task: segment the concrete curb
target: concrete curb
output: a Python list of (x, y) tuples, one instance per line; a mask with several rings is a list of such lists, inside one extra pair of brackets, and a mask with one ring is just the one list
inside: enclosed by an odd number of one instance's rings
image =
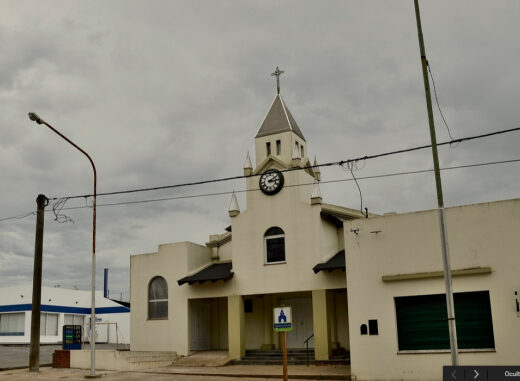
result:
[[(174, 372), (145, 371), (142, 373), (178, 375), (195, 376), (219, 377), (242, 378), (255, 378), (278, 379), (282, 379), (284, 375), (278, 374), (249, 374), (227, 373), (215, 373), (189, 372)], [(324, 380), (351, 380), (351, 377), (347, 375), (334, 375), (312, 374), (289, 374), (288, 377), (290, 379), (301, 379)]]
[[(24, 369), (28, 369), (28, 366), (24, 366), (4, 367), (0, 368), (0, 372), (3, 371), (15, 370)], [(44, 364), (40, 364), (39, 367), (51, 367), (52, 365), (52, 363), (48, 363)]]

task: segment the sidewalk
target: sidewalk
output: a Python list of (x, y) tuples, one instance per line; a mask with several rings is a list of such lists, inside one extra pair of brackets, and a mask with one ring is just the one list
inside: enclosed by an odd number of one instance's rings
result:
[[(96, 371), (103, 376), (99, 380), (115, 381), (132, 380), (163, 381), (173, 379), (177, 381), (202, 380), (214, 381), (234, 379), (238, 378), (255, 380), (282, 379), (282, 371), (281, 366), (232, 365), (223, 367), (165, 367), (133, 372)], [(0, 381), (21, 381), (47, 381), (62, 380), (67, 381), (84, 380), (84, 376), (89, 374), (89, 370), (77, 369), (60, 369), (41, 367), (39, 374), (29, 373), (27, 369), (23, 369), (0, 372)], [(289, 379), (328, 380), (350, 380), (350, 366), (288, 366)]]
[[(171, 367), (143, 370), (143, 373), (160, 374), (185, 375), (212, 376), (231, 377), (266, 378), (275, 379), (282, 378), (282, 365), (228, 365), (230, 366), (218, 367)], [(333, 380), (346, 380), (350, 379), (350, 366), (343, 365), (333, 366), (322, 366), (288, 365), (288, 374), (290, 379), (310, 379)]]

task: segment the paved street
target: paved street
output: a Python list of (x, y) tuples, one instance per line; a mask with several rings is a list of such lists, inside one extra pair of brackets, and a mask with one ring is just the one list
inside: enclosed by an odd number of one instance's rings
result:
[[(192, 381), (196, 380), (211, 381), (229, 381), (246, 380), (263, 381), (277, 379), (281, 379), (280, 371), (277, 375), (267, 373), (265, 378), (259, 377), (249, 377), (247, 372), (236, 373), (233, 377), (227, 376), (219, 376), (210, 372), (205, 375), (176, 374), (167, 372), (150, 370), (151, 371), (129, 372), (123, 372), (101, 371), (98, 373), (102, 375), (101, 380), (114, 381), (135, 381), (139, 380), (156, 381)], [(68, 381), (85, 380), (84, 376), (89, 374), (88, 370), (68, 369), (57, 369), (46, 367), (40, 369), (40, 373), (30, 373), (25, 369), (5, 371), (0, 371), (0, 381), (48, 381), (63, 380)], [(316, 378), (306, 377), (305, 380), (329, 380), (336, 379), (333, 374), (318, 376)], [(249, 367), (250, 373), (259, 373), (256, 366)], [(291, 369), (289, 366), (289, 378), (291, 378)], [(231, 367), (223, 367), (227, 369)]]
[[(28, 367), (29, 357), (29, 346), (21, 345), (0, 345), (0, 370), (19, 367)], [(52, 364), (52, 354), (57, 349), (61, 349), (61, 345), (42, 345), (40, 348), (40, 365)], [(95, 348), (104, 349), (108, 349), (115, 348), (115, 345), (111, 344), (97, 344)], [(89, 345), (85, 345), (85, 348), (89, 348)]]
[[(84, 376), (89, 374), (87, 370), (65, 369), (60, 369), (44, 368), (37, 374), (30, 373), (26, 370), (20, 370), (0, 372), (0, 380), (4, 381), (30, 381), (34, 380), (43, 381), (48, 381), (63, 380), (68, 381), (85, 380)], [(236, 378), (197, 376), (162, 374), (153, 374), (138, 372), (109, 372), (103, 371), (100, 380), (115, 381), (131, 381), (135, 380), (160, 381), (166, 380), (171, 381), (191, 381), (195, 380), (220, 381), (237, 380)], [(257, 381), (267, 380), (269, 379), (254, 379)]]
[[(24, 366), (28, 366), (29, 358), (29, 346), (0, 345), (0, 369), (10, 368)], [(61, 349), (61, 345), (42, 345), (40, 348), (40, 364), (52, 364), (52, 353), (57, 349)]]
[[(195, 380), (220, 381), (235, 381), (239, 378), (243, 380), (254, 380), (259, 381), (266, 380), (281, 379), (282, 370), (280, 365), (246, 365), (212, 366), (214, 358), (219, 358), (219, 352), (209, 352), (185, 358), (175, 366), (142, 370), (131, 372), (109, 371), (97, 371), (102, 375), (102, 379), (111, 381), (134, 380), (160, 381), (165, 380), (191, 381)], [(12, 346), (0, 345), (0, 381), (20, 381), (39, 380), (43, 381), (60, 380), (84, 380), (84, 376), (89, 374), (89, 370), (77, 369), (55, 369), (48, 366), (40, 366), (40, 373), (29, 373), (28, 368), (29, 346)], [(331, 366), (315, 366), (293, 365), (288, 367), (289, 378), (296, 378), (310, 380), (342, 380), (349, 379), (350, 367), (345, 365)], [(41, 347), (41, 365), (52, 363), (52, 354), (55, 349), (61, 349), (61, 345), (46, 345)], [(115, 345), (105, 344), (98, 344), (95, 348), (104, 349), (115, 348)], [(10, 369), (8, 368), (24, 367), (24, 369)]]

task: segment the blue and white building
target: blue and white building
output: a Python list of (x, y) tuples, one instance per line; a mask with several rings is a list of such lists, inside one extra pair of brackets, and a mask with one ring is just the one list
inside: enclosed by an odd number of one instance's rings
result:
[[(88, 342), (88, 334), (90, 330), (91, 292), (60, 288), (42, 287), (40, 329), (40, 340), (42, 344), (54, 344), (62, 342), (62, 327), (69, 324), (82, 325), (84, 328), (85, 338)], [(0, 344), (30, 344), (32, 297), (32, 284), (0, 288)], [(130, 309), (103, 296), (103, 291), (98, 291), (96, 295), (96, 342), (103, 343), (112, 343), (129, 344), (130, 336)]]

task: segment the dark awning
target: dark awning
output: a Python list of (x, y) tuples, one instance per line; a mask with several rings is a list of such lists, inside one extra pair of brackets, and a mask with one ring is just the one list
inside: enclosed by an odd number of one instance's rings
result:
[(341, 250), (326, 262), (318, 264), (312, 268), (315, 273), (317, 273), (320, 271), (325, 271), (325, 270), (330, 272), (337, 269), (341, 269), (342, 271), (346, 271), (345, 256), (345, 250)]
[(177, 281), (179, 286), (187, 283), (191, 285), (195, 283), (214, 282), (221, 280), (225, 281), (230, 279), (233, 277), (232, 266), (232, 262), (227, 262), (223, 263), (214, 263), (207, 267), (192, 275), (185, 277)]

